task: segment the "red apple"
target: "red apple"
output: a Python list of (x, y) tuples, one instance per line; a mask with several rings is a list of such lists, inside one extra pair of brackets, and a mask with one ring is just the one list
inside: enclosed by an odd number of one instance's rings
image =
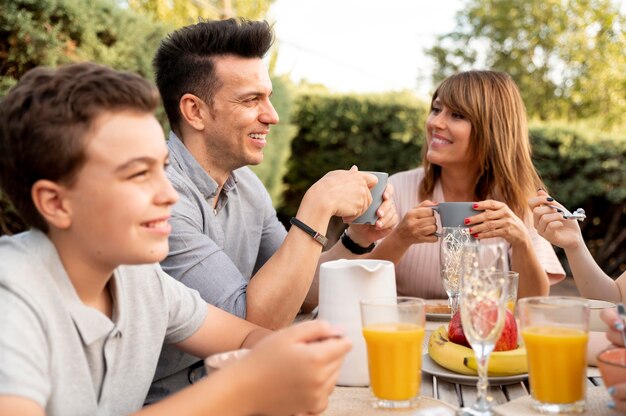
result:
[[(500, 337), (496, 343), (494, 351), (504, 351), (516, 349), (518, 336), (517, 331), (517, 327), (515, 319), (512, 313), (507, 309), (505, 317), (505, 321), (502, 333)], [(471, 348), (464, 334), (461, 320), (460, 311), (458, 311), (452, 318), (448, 327), (448, 336), (451, 341), (457, 344), (463, 345)]]

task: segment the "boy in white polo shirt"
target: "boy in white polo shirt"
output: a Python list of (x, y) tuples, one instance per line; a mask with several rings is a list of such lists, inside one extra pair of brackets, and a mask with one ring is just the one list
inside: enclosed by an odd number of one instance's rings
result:
[(165, 176), (168, 154), (162, 131), (153, 113), (159, 101), (156, 89), (141, 77), (85, 62), (54, 69), (39, 68), (28, 72), (0, 103), (0, 185), (32, 230), (0, 240), (0, 415), (35, 415), (202, 414), (273, 414), (318, 413), (324, 409), (349, 342), (335, 337), (336, 333), (324, 323), (313, 322), (293, 327), (264, 339), (243, 359), (157, 404), (141, 408), (152, 379), (163, 340), (199, 357), (226, 350), (252, 346), (268, 335), (268, 331), (206, 304), (196, 293), (164, 274), (157, 263), (168, 253), (169, 213), (178, 196)]

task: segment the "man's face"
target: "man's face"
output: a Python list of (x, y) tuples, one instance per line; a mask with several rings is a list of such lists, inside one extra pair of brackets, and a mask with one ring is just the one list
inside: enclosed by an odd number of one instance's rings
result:
[(79, 171), (75, 183), (66, 192), (66, 199), (71, 211), (71, 224), (69, 230), (74, 251), (87, 262), (94, 262), (105, 267), (115, 267), (120, 264), (133, 264), (158, 262), (168, 254), (168, 237), (171, 228), (168, 222), (171, 207), (179, 197), (165, 176), (164, 168), (168, 160), (168, 153), (161, 127), (152, 114), (124, 111), (100, 116), (86, 139), (86, 163)]
[(278, 124), (279, 118), (270, 101), (272, 86), (267, 70), (262, 60), (257, 58), (243, 58), (232, 56), (215, 58), (215, 70), (221, 86), (216, 93), (206, 121), (204, 133), (208, 150), (208, 157), (213, 165), (225, 173), (247, 165), (257, 165), (263, 161), (263, 151), (271, 125)]

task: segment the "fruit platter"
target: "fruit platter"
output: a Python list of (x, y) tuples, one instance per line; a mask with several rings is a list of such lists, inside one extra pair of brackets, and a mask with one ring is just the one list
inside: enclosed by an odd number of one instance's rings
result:
[[(477, 379), (477, 365), (475, 355), (468, 342), (463, 331), (460, 314), (458, 311), (452, 318), (448, 325), (442, 325), (432, 332), (428, 344), (428, 354), (424, 356), (423, 368), (424, 372), (455, 382), (473, 384)], [(524, 380), (527, 376), (528, 371), (525, 346), (521, 344), (521, 339), (518, 335), (517, 325), (513, 314), (507, 311), (503, 330), (490, 357), (488, 367), (488, 374), (490, 381), (494, 384), (508, 384)]]

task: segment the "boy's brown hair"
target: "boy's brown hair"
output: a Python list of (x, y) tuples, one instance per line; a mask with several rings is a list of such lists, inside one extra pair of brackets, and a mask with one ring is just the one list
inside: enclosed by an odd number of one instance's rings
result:
[(96, 119), (104, 113), (131, 110), (147, 113), (155, 110), (159, 102), (158, 92), (154, 86), (136, 74), (114, 70), (107, 67), (91, 63), (80, 63), (63, 66), (56, 69), (46, 68), (36, 68), (25, 74), (15, 87), (0, 102), (0, 185), (26, 223), (45, 232), (49, 227), (37, 210), (31, 198), (31, 188), (37, 180), (46, 179), (71, 186), (85, 161), (86, 138)]

